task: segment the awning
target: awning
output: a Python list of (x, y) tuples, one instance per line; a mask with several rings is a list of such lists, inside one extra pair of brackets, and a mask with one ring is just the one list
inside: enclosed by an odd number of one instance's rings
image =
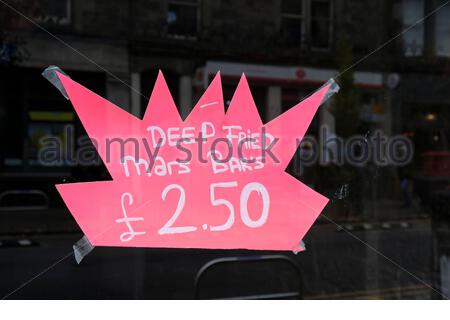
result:
[[(337, 74), (338, 70), (296, 66), (284, 66), (266, 65), (239, 63), (220, 61), (208, 61), (204, 67), (197, 70), (196, 79), (196, 84), (205, 88), (207, 87), (210, 77), (214, 76), (218, 70), (221, 72), (222, 79), (239, 79), (243, 72), (249, 80), (269, 82), (274, 84), (279, 83), (285, 83), (314, 84), (321, 85)], [(354, 73), (355, 84), (366, 87), (378, 88), (382, 88), (383, 84), (383, 80), (382, 73), (374, 72), (357, 72)]]

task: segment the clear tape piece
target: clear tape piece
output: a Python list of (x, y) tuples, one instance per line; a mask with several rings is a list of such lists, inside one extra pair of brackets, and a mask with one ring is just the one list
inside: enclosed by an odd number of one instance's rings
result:
[(306, 248), (305, 244), (303, 240), (301, 240), (297, 246), (292, 249), (292, 251), (296, 256), (299, 252), (307, 250), (306, 249)]
[(95, 247), (90, 242), (86, 236), (83, 236), (80, 240), (76, 242), (73, 246), (74, 253), (77, 264), (80, 264), (84, 257), (88, 255)]
[(42, 72), (42, 76), (45, 78), (59, 90), (64, 97), (69, 101), (69, 97), (64, 87), (61, 82), (56, 73), (56, 71), (62, 74), (67, 75), (67, 74), (62, 71), (59, 67), (52, 65), (48, 67)]
[(300, 241), (300, 246), (306, 250), (306, 246), (303, 240)]
[(329, 88), (325, 95), (324, 96), (321, 102), (321, 104), (325, 103), (330, 97), (337, 93), (340, 89), (339, 85), (336, 82), (333, 78), (329, 79), (322, 87), (329, 86)]

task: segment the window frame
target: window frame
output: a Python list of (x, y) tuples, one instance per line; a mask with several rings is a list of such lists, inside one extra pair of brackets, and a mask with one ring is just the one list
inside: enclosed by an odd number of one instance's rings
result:
[[(411, 28), (414, 24), (414, 22), (411, 24), (405, 24), (405, 12), (406, 0), (400, 0), (400, 14), (401, 32), (409, 28), (413, 29), (417, 27), (422, 28), (421, 39), (421, 48), (419, 44), (415, 45), (420, 48), (420, 52), (418, 53), (411, 52), (411, 54), (407, 54), (408, 51), (413, 44), (412, 43), (407, 45), (405, 41), (404, 34), (402, 34), (401, 39), (401, 54), (403, 58), (410, 59), (419, 58), (424, 56), (425, 54), (427, 44), (426, 43), (426, 26), (423, 22)], [(426, 0), (417, 0), (422, 2), (422, 6), (421, 19), (426, 15)]]
[(186, 40), (196, 40), (199, 38), (199, 34), (201, 27), (201, 19), (202, 15), (201, 14), (202, 0), (197, 0), (194, 2), (187, 0), (166, 0), (166, 20), (169, 12), (169, 7), (172, 3), (172, 5), (177, 5), (189, 7), (197, 7), (196, 14), (196, 30), (195, 35), (186, 35), (170, 33), (169, 30), (169, 24), (167, 21), (167, 36), (169, 39)]
[[(334, 23), (334, 4), (332, 0), (299, 0), (302, 4), (302, 14), (290, 14), (283, 11), (283, 0), (281, 0), (279, 8), (280, 8), (280, 31), (281, 31), (283, 23), (284, 18), (295, 19), (301, 20), (301, 38), (299, 43), (299, 47), (303, 49), (310, 49), (317, 52), (327, 52), (331, 49), (333, 41)], [(328, 41), (328, 46), (323, 47), (312, 45), (312, 33), (311, 33), (313, 21), (327, 21), (329, 30)], [(322, 17), (312, 18), (312, 1), (323, 2), (328, 3), (329, 7), (329, 12), (328, 17)]]
[[(73, 22), (72, 11), (72, 0), (63, 0), (64, 1), (66, 1), (66, 4), (67, 16), (61, 19), (60, 20), (59, 22), (55, 23), (54, 22), (54, 26), (61, 27), (66, 27), (70, 26)], [(38, 23), (46, 25), (53, 24), (45, 19), (45, 16), (40, 17), (40, 16), (34, 18)], [(62, 0), (58, 0), (61, 1), (62, 1)]]
[[(309, 0), (308, 3), (309, 7), (308, 18), (308, 37), (309, 35), (308, 43), (310, 47), (313, 51), (321, 52), (327, 52), (331, 49), (333, 41), (334, 21), (334, 5), (332, 0)], [(326, 47), (316, 46), (312, 45), (312, 24), (313, 20), (316, 21), (328, 21), (328, 44)], [(325, 2), (329, 4), (329, 11), (327, 19), (323, 17), (315, 18), (312, 17), (312, 2)]]
[[(444, 13), (438, 11), (433, 19), (433, 38), (434, 36), (433, 43), (433, 52), (436, 57), (446, 59), (450, 58), (450, 48), (448, 52), (440, 52), (439, 45), (442, 42), (437, 40), (443, 40), (438, 37), (438, 23), (440, 15), (438, 14), (442, 14)], [(439, 0), (435, 2), (437, 8), (439, 6), (445, 2), (441, 0)], [(447, 33), (447, 36), (445, 40), (450, 41), (450, 36), (449, 38)], [(425, 37), (425, 33), (424, 36), (424, 41), (426, 40)], [(447, 26), (448, 29), (450, 29), (450, 26)], [(448, 8), (444, 8), (442, 9), (447, 9), (448, 11)]]
[(307, 40), (307, 29), (306, 31), (307, 25), (306, 21), (307, 17), (307, 1), (309, 0), (297, 0), (301, 2), (302, 8), (302, 13), (300, 14), (292, 14), (283, 12), (283, 0), (281, 0), (280, 3), (280, 28), (283, 24), (284, 19), (297, 19), (301, 21), (301, 35), (300, 44), (299, 42), (300, 47), (304, 46)]

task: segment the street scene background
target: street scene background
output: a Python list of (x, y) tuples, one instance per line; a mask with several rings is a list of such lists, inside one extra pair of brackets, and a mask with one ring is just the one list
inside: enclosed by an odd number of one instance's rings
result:
[[(11, 299), (209, 299), (218, 298), (387, 299), (444, 299), (450, 296), (450, 147), (450, 2), (441, 0), (161, 0), (34, 0), (0, 0), (0, 297)], [(72, 247), (83, 235), (54, 187), (58, 183), (106, 180), (111, 178), (102, 162), (80, 165), (72, 159), (86, 134), (70, 103), (40, 74), (50, 65), (57, 65), (74, 80), (136, 116), (142, 117), (159, 70), (162, 70), (181, 115), (186, 117), (217, 72), (221, 72), (225, 105), (229, 104), (242, 72), (246, 75), (262, 120), (267, 122), (292, 107), (334, 77), (342, 90), (320, 108), (306, 134), (318, 141), (320, 160), (305, 166), (301, 160), (311, 152), (312, 145), (303, 142), (288, 168), (289, 173), (331, 200), (303, 241), (307, 250), (300, 253), (235, 250), (151, 249), (97, 247), (79, 265), (74, 260)], [(388, 137), (401, 137), (411, 142), (410, 158), (402, 163), (367, 161), (359, 165), (339, 161), (338, 137), (345, 141), (357, 135), (369, 141), (377, 131)], [(64, 144), (60, 163), (50, 166), (41, 162), (42, 137), (59, 137)], [(381, 145), (381, 157), (389, 152)], [(356, 148), (355, 156), (364, 150)]]

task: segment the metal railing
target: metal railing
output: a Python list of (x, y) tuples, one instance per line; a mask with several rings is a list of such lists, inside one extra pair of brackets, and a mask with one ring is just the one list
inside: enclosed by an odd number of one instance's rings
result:
[(201, 280), (207, 272), (216, 266), (223, 264), (238, 263), (260, 262), (275, 261), (280, 261), (288, 263), (292, 268), (296, 274), (298, 281), (298, 290), (296, 291), (273, 293), (258, 294), (245, 296), (225, 297), (221, 297), (224, 299), (282, 299), (293, 298), (302, 299), (302, 289), (301, 270), (297, 263), (291, 258), (281, 255), (262, 255), (260, 256), (227, 257), (223, 258), (213, 259), (202, 266), (198, 272), (195, 279), (195, 299), (200, 299), (200, 290)]
[[(46, 193), (40, 190), (34, 189), (28, 189), (26, 190), (7, 190), (1, 193), (0, 194), (0, 211), (4, 211), (8, 210), (10, 211), (31, 210), (44, 210), (49, 208), (49, 199)], [(18, 206), (14, 205), (5, 205), (6, 200), (10, 197), (25, 197), (30, 195), (34, 196), (42, 201), (37, 201), (38, 204), (34, 203), (33, 202)]]

